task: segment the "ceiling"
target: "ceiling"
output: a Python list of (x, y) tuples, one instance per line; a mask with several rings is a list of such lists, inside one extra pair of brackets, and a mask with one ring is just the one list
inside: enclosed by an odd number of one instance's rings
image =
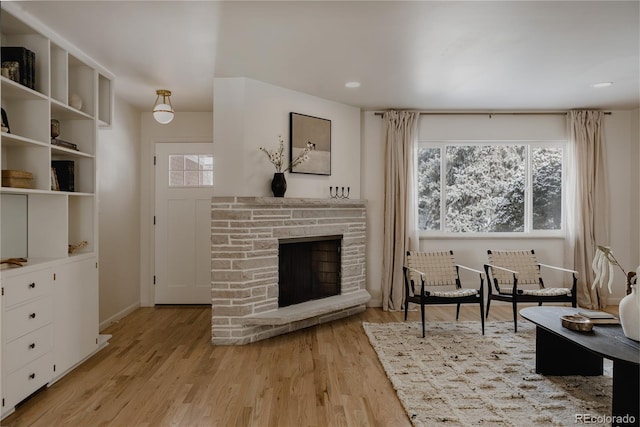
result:
[[(166, 88), (173, 92), (171, 99), (176, 111), (212, 111), (213, 77), (247, 77), (369, 110), (392, 108), (457, 111), (486, 110), (563, 110), (575, 108), (631, 109), (640, 107), (640, 1), (321, 1), (248, 2), (244, 1), (20, 1), (22, 7), (115, 74), (117, 94), (141, 110), (150, 110), (155, 99), (155, 89)], [(599, 82), (613, 82), (612, 87), (596, 89), (589, 85)], [(348, 80), (362, 83), (356, 90), (344, 87)]]

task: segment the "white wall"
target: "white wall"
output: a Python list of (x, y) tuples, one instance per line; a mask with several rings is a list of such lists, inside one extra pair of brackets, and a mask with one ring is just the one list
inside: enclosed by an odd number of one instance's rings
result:
[(259, 149), (260, 145), (272, 150), (278, 147), (278, 134), (285, 140), (285, 153), (288, 159), (289, 145), (289, 113), (294, 112), (331, 120), (331, 176), (287, 173), (287, 197), (329, 198), (329, 186), (351, 187), (350, 198), (355, 199), (360, 198), (360, 109), (247, 78), (215, 78), (214, 86), (214, 195), (219, 196), (233, 195), (250, 196), (271, 196), (270, 184), (275, 169), (264, 154)]
[(140, 178), (139, 169), (140, 150), (139, 141), (140, 127), (139, 112), (116, 96), (115, 103), (113, 124), (110, 129), (100, 129), (97, 147), (97, 177), (99, 245), (99, 318), (101, 329), (139, 305), (140, 298), (139, 287), (140, 258), (139, 219)]
[(374, 307), (382, 307), (382, 291), (381, 287), (382, 275), (382, 261), (384, 222), (384, 159), (385, 145), (382, 119), (371, 112), (362, 112), (362, 119), (361, 167), (362, 197), (367, 200), (367, 229), (366, 262), (367, 289), (371, 296), (368, 305)]
[[(608, 168), (611, 172), (609, 176), (610, 222), (611, 237), (610, 246), (619, 263), (626, 271), (635, 270), (640, 264), (640, 251), (637, 237), (640, 220), (638, 205), (639, 189), (637, 185), (638, 179), (634, 179), (638, 172), (637, 154), (638, 148), (637, 127), (634, 132), (634, 120), (637, 126), (637, 110), (635, 111), (613, 111), (612, 116), (606, 116), (605, 123), (605, 142), (607, 147), (606, 158)], [(614, 294), (608, 301), (617, 303), (624, 295), (622, 286), (614, 287)], [(621, 270), (616, 268), (616, 283), (626, 283)]]
[[(145, 307), (154, 305), (153, 279), (154, 271), (154, 258), (155, 250), (154, 245), (153, 220), (155, 199), (154, 192), (155, 173), (153, 167), (153, 159), (156, 143), (167, 142), (210, 142), (213, 138), (213, 122), (211, 112), (177, 112), (172, 122), (166, 125), (161, 125), (154, 120), (151, 113), (146, 112), (135, 116), (140, 120), (140, 181), (141, 191), (139, 203), (140, 243), (140, 269), (139, 282), (140, 304)], [(225, 159), (217, 159), (214, 152), (214, 168)]]
[[(618, 111), (605, 118), (605, 136), (608, 164), (610, 168), (609, 183), (611, 203), (611, 245), (620, 262), (627, 270), (638, 264), (638, 222), (638, 187), (630, 184), (639, 180), (631, 178), (633, 159), (638, 159), (638, 120), (636, 112)], [(496, 115), (492, 117), (471, 115), (439, 116), (422, 116), (420, 126), (421, 140), (493, 140), (522, 139), (551, 140), (564, 138), (566, 134), (565, 116), (522, 116)], [(384, 179), (381, 172), (384, 166), (384, 140), (382, 119), (371, 112), (363, 112), (362, 117), (362, 197), (368, 200), (367, 278), (369, 291), (372, 296), (371, 305), (381, 305), (382, 248), (383, 242), (383, 205)], [(517, 239), (450, 238), (421, 240), (421, 249), (426, 250), (452, 249), (459, 262), (481, 270), (486, 258), (487, 249), (505, 249), (528, 248), (535, 249), (541, 262), (556, 265), (564, 265), (563, 239), (553, 238)], [(616, 288), (608, 303), (616, 304), (623, 295), (622, 285)], [(619, 272), (616, 281), (624, 283), (623, 275)]]

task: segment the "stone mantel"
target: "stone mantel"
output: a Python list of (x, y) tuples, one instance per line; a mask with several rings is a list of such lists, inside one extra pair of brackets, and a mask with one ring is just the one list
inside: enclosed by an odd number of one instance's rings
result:
[[(212, 259), (212, 343), (217, 344), (245, 344), (364, 311), (369, 296), (366, 290), (365, 261), (366, 227), (366, 200), (257, 197), (212, 197), (211, 225)], [(340, 294), (326, 301), (318, 300), (278, 309), (278, 247), (280, 239), (329, 235), (342, 235)]]
[(358, 207), (366, 207), (366, 200), (356, 199), (338, 199), (316, 198), (298, 198), (276, 197), (230, 196), (212, 197), (212, 203), (232, 203), (239, 206), (244, 205), (274, 206), (291, 207), (302, 207), (309, 209), (328, 207), (347, 207), (351, 206)]

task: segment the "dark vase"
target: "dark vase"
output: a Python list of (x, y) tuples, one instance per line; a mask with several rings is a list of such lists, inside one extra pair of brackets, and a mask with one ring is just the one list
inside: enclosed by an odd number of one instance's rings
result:
[(273, 177), (271, 187), (274, 197), (284, 197), (287, 188), (287, 184), (283, 173), (279, 172), (275, 172)]

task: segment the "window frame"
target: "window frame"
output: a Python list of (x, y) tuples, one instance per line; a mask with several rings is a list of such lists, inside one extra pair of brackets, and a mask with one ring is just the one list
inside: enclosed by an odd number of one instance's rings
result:
[[(568, 141), (564, 140), (418, 140), (415, 150), (414, 163), (414, 180), (417, 190), (418, 174), (418, 149), (423, 148), (438, 148), (440, 152), (440, 230), (423, 230), (418, 227), (419, 212), (418, 211), (419, 199), (416, 193), (415, 212), (416, 227), (420, 238), (443, 238), (447, 239), (476, 238), (486, 239), (491, 238), (564, 238), (566, 234), (566, 192), (567, 170), (567, 153)], [(520, 146), (525, 145), (525, 206), (524, 231), (520, 232), (459, 232), (445, 231), (446, 223), (446, 160), (446, 146)], [(532, 153), (534, 148), (558, 148), (562, 150), (561, 209), (561, 228), (557, 230), (533, 230), (533, 188)]]

